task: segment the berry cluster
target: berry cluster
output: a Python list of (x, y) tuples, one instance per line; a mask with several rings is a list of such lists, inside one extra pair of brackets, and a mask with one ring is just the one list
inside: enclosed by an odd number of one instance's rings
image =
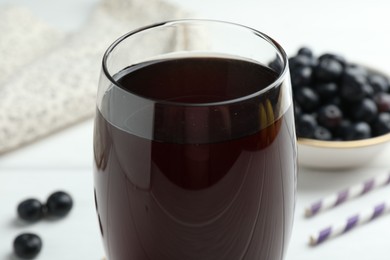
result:
[[(45, 217), (52, 218), (60, 218), (66, 216), (70, 211), (73, 205), (73, 201), (71, 197), (68, 193), (61, 191), (57, 191), (50, 195), (47, 200), (45, 204), (43, 204), (38, 200), (33, 198), (27, 199), (23, 201), (18, 205), (17, 210), (18, 216), (23, 220), (29, 222), (35, 222)], [(32, 233), (23, 233), (16, 237), (13, 243), (14, 251), (16, 255), (20, 258), (25, 259), (32, 259), (36, 257), (39, 253), (42, 247), (42, 242), (41, 238), (37, 235)]]
[(330, 141), (331, 140), (359, 140), (382, 135), (390, 132), (390, 80), (382, 74), (370, 70), (360, 65), (349, 63), (344, 57), (334, 54), (327, 53), (318, 57), (314, 56), (312, 50), (306, 47), (302, 47), (298, 50), (297, 54), (289, 59), (289, 65), (292, 83), (297, 136), (299, 137)]

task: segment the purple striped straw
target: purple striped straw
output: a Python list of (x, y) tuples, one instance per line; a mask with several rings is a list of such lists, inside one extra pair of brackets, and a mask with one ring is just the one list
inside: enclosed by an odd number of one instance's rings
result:
[(384, 214), (390, 212), (390, 202), (382, 203), (377, 205), (373, 208), (365, 211), (359, 214), (354, 215), (350, 217), (344, 222), (340, 224), (333, 226), (329, 226), (323, 229), (315, 235), (310, 236), (309, 243), (312, 247), (313, 246), (317, 245), (331, 238), (338, 236), (347, 232), (351, 230), (356, 227), (360, 226), (371, 221)]
[(390, 172), (385, 174), (369, 179), (363, 182), (340, 191), (334, 194), (332, 194), (311, 204), (311, 205), (305, 208), (305, 216), (310, 217), (315, 215), (319, 213), (335, 207), (343, 203), (352, 199), (363, 195), (373, 190), (386, 185), (390, 184)]

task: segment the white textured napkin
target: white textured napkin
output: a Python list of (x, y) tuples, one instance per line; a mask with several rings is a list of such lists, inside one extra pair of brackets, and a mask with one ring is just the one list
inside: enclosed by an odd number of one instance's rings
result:
[(2, 34), (0, 45), (0, 154), (36, 140), (94, 115), (95, 109), (95, 100), (103, 53), (110, 43), (123, 34), (138, 27), (157, 22), (185, 17), (186, 13), (167, 3), (157, 0), (104, 0), (94, 11), (83, 28), (65, 37), (63, 33), (57, 31), (35, 18), (26, 10), (18, 8), (7, 8), (0, 11), (1, 18), (0, 27)]

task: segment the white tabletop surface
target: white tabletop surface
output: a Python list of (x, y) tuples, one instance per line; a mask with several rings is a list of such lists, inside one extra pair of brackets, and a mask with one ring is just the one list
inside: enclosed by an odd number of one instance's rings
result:
[[(0, 156), (0, 259), (8, 260), (15, 259), (12, 255), (12, 241), (18, 233), (29, 231), (37, 233), (43, 238), (43, 249), (37, 260), (100, 260), (104, 255), (101, 239), (99, 235), (93, 200), (92, 159), (92, 118), (19, 150)], [(390, 31), (388, 14), (390, 4), (388, 0), (369, 1), (335, 0), (322, 1), (302, 0), (297, 1), (279, 0), (270, 1), (256, 0), (169, 0), (196, 13), (198, 17), (218, 19), (241, 23), (258, 29), (270, 35), (281, 43), (289, 54), (294, 54), (298, 47), (304, 44), (312, 47), (317, 54), (327, 51), (335, 51), (344, 54), (349, 59), (365, 63), (390, 73), (389, 57), (390, 53)], [(390, 168), (390, 147), (387, 147), (373, 162), (362, 168), (353, 170), (328, 172), (315, 170), (300, 169), (299, 173), (295, 223), (286, 260), (309, 260), (346, 259), (363, 260), (367, 259), (382, 260), (389, 259), (390, 223), (390, 216), (386, 216), (314, 248), (307, 246), (308, 235), (329, 224), (342, 221), (348, 216), (390, 198), (390, 188), (382, 188), (333, 210), (311, 219), (304, 219), (303, 214), (304, 206), (316, 199), (345, 187), (381, 173), (388, 172)], [(9, 3), (26, 5), (38, 16), (54, 26), (69, 31), (77, 29), (85, 20), (97, 0), (71, 0), (63, 1), (41, 0), (0, 0), (0, 5)], [(30, 225), (24, 224), (16, 219), (16, 206), (20, 200), (31, 196), (44, 200), (49, 193), (60, 189), (69, 191), (74, 196), (75, 206), (70, 215), (63, 220), (55, 221), (43, 221)]]

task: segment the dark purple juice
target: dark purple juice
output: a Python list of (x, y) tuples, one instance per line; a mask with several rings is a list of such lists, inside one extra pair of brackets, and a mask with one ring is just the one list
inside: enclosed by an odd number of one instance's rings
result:
[[(243, 60), (223, 58), (197, 58), (162, 59), (127, 68), (115, 76), (121, 88), (112, 87), (105, 93), (95, 119), (94, 147), (95, 169), (95, 197), (100, 226), (108, 260), (263, 260), (282, 260), (290, 234), (293, 217), (296, 165), (295, 134), (291, 107), (282, 105), (283, 95), (288, 95), (282, 84), (249, 101), (237, 102), (228, 101), (259, 91), (276, 80), (276, 73), (262, 65)], [(139, 105), (130, 98), (133, 94), (157, 101), (148, 106)]]

